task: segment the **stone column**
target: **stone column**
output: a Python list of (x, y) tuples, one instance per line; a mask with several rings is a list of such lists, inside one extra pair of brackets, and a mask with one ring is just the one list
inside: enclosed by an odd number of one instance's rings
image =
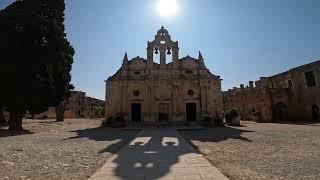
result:
[(207, 112), (207, 86), (205, 84), (201, 83), (200, 84), (201, 98), (200, 97), (201, 101), (201, 111), (202, 113)]
[(173, 48), (172, 51), (173, 61), (173, 65), (174, 69), (177, 69), (179, 66), (179, 48)]
[(178, 100), (179, 104), (178, 102), (179, 106), (178, 104), (179, 113), (184, 112), (185, 112), (184, 107), (185, 109), (185, 103), (184, 105), (183, 99), (185, 95), (183, 91), (183, 83), (182, 81), (179, 85), (178, 89), (179, 93)]
[(166, 69), (166, 51), (165, 47), (160, 47), (160, 69), (162, 70)]
[(151, 121), (155, 122), (155, 102), (156, 104), (155, 99), (155, 85), (153, 81), (151, 84), (150, 102), (150, 106), (151, 118), (152, 120)]
[(147, 69), (152, 69), (153, 67), (153, 55), (154, 51), (152, 47), (148, 47), (147, 50)]

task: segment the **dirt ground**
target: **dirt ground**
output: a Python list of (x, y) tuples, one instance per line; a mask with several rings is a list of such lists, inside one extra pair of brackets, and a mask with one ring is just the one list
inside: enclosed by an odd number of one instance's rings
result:
[(212, 128), (207, 130), (197, 131), (182, 131), (183, 136), (188, 140), (216, 166), (226, 175), (231, 179), (238, 180), (238, 179), (259, 180), (279, 179), (302, 180), (315, 180), (320, 179), (320, 124), (307, 124), (303, 125), (283, 124), (245, 122), (242, 127), (230, 127)]
[(100, 167), (101, 167), (110, 155), (118, 150), (131, 139), (136, 135), (137, 131), (128, 131), (105, 128), (99, 128), (101, 121), (89, 119), (67, 119), (65, 122), (57, 123), (52, 120), (23, 120), (23, 128), (28, 131), (18, 134), (11, 133), (4, 129), (0, 129), (0, 180), (12, 179), (16, 180), (39, 179), (63, 179), (67, 180), (74, 179), (86, 179), (96, 171)]

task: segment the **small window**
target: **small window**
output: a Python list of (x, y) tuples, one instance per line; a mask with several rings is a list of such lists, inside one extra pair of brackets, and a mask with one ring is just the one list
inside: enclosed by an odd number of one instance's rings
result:
[(192, 90), (188, 90), (187, 94), (188, 92), (188, 95), (193, 96), (194, 95), (194, 91)]
[(288, 86), (288, 88), (292, 88), (293, 85), (292, 80), (288, 80), (287, 82)]
[(314, 73), (313, 71), (308, 71), (310, 72), (306, 72), (305, 75), (305, 76), (307, 87), (311, 87), (316, 86), (316, 82), (315, 78)]
[(134, 96), (139, 96), (140, 94), (139, 90), (135, 90), (133, 93)]
[(137, 71), (133, 73), (136, 75), (140, 75), (140, 73), (141, 72)]

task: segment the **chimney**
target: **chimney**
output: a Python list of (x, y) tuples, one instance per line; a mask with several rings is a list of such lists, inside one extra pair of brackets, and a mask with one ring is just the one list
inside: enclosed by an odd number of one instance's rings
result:
[(249, 87), (252, 88), (254, 87), (253, 83), (255, 83), (253, 81), (249, 81)]

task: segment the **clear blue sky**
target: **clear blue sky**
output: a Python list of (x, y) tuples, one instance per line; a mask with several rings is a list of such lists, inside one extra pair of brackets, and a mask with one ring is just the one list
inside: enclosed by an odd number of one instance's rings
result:
[[(261, 76), (267, 76), (282, 72), (290, 68), (320, 59), (320, 0), (178, 0), (180, 10), (177, 16), (169, 18), (159, 16), (154, 8), (156, 0), (66, 0), (66, 28), (68, 37), (76, 51), (72, 73), (72, 82), (78, 90), (86, 91), (89, 96), (104, 99), (105, 87), (104, 81), (115, 72), (121, 65), (126, 50), (130, 59), (137, 56), (146, 57), (146, 45), (148, 40), (152, 41), (156, 32), (162, 25), (168, 29), (173, 40), (179, 41), (181, 57), (188, 55), (197, 57), (199, 49), (201, 50), (208, 68), (215, 74), (220, 75), (223, 79), (223, 90), (228, 89), (251, 80), (256, 80)], [(14, 0), (0, 0), (0, 9), (6, 6)]]

